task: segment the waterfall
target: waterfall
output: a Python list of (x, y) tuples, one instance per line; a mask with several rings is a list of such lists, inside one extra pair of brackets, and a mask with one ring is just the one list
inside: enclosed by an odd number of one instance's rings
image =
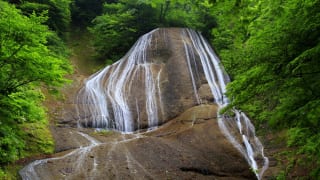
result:
[[(246, 159), (253, 171), (256, 175), (258, 179), (261, 179), (264, 172), (268, 167), (268, 158), (264, 154), (262, 145), (260, 141), (255, 134), (255, 129), (250, 120), (244, 113), (236, 109), (232, 109), (236, 117), (228, 117), (224, 115), (218, 115), (218, 121), (220, 128), (233, 145), (237, 148)], [(186, 28), (182, 36), (188, 35), (192, 42), (192, 43), (200, 57), (201, 63), (204, 69), (205, 75), (215, 99), (220, 108), (224, 107), (228, 105), (228, 99), (225, 95), (226, 89), (226, 84), (230, 81), (228, 75), (223, 72), (222, 66), (218, 58), (203, 37), (199, 34)], [(184, 41), (186, 53), (189, 54), (187, 46), (185, 41)], [(258, 165), (256, 159), (259, 159), (260, 157), (260, 168)], [(241, 139), (235, 137), (241, 136)], [(187, 59), (189, 59), (189, 55), (187, 55)]]
[[(199, 89), (204, 79), (209, 86), (215, 102), (220, 109), (228, 105), (229, 101), (225, 94), (226, 92), (226, 85), (230, 80), (218, 58), (208, 43), (201, 34), (189, 29), (179, 29), (177, 36), (174, 36), (174, 40), (168, 38), (169, 34), (165, 29), (156, 29), (142, 36), (125, 56), (113, 65), (107, 67), (88, 78), (83, 87), (79, 92), (76, 104), (78, 104), (79, 118), (78, 125), (81, 126), (98, 128), (115, 129), (122, 132), (129, 133), (141, 128), (150, 128), (155, 127), (171, 118), (176, 116), (179, 111), (174, 108), (181, 107), (181, 111), (191, 106), (204, 103), (199, 94)], [(218, 123), (221, 130), (224, 134), (234, 146), (245, 158), (259, 180), (263, 173), (268, 167), (268, 158), (264, 156), (263, 147), (260, 141), (256, 136), (254, 127), (246, 115), (238, 110), (234, 109), (234, 117), (218, 114)], [(182, 83), (171, 80), (172, 73), (168, 69), (177, 69), (185, 67), (185, 69), (178, 76), (189, 80)], [(178, 53), (174, 58), (168, 57), (158, 57), (166, 47), (175, 49), (166, 51), (167, 54)], [(179, 61), (179, 66), (173, 67), (168, 67), (169, 62), (181, 58), (184, 60)], [(187, 92), (184, 98), (181, 97), (171, 100), (177, 96), (183, 96), (179, 94), (182, 89)], [(170, 45), (169, 41), (179, 40), (182, 45)], [(179, 102), (180, 104), (171, 105), (171, 102)], [(180, 88), (175, 92), (173, 86)]]
[[(149, 127), (158, 125), (158, 105), (159, 98), (155, 97), (157, 96), (159, 89), (155, 87), (158, 83), (158, 78), (153, 77), (152, 70), (152, 64), (147, 62), (147, 55), (146, 50), (152, 39), (152, 31), (140, 38), (127, 55), (112, 66), (108, 66), (104, 69), (91, 76), (79, 93), (77, 103), (79, 108), (85, 115), (80, 118), (90, 118), (90, 121), (85, 120), (84, 125), (85, 126), (116, 129), (125, 132), (130, 132), (134, 131), (135, 119), (130, 103), (128, 99), (128, 95), (132, 90), (132, 83), (135, 78), (144, 76), (144, 93), (145, 105), (147, 112)], [(139, 110), (139, 104), (135, 103), (136, 107), (135, 109)]]

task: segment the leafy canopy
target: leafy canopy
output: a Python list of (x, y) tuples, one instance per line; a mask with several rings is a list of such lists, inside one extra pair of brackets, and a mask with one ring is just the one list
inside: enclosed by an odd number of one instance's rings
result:
[(94, 41), (94, 45), (98, 53), (98, 57), (104, 60), (108, 59), (117, 60), (126, 53), (136, 40), (140, 36), (158, 27), (189, 27), (201, 31), (208, 36), (210, 35), (210, 29), (215, 26), (215, 20), (211, 14), (212, 4), (207, 1), (195, 1), (189, 0), (185, 1), (179, 0), (158, 0), (154, 1), (146, 0), (120, 0), (114, 3), (105, 3), (102, 16), (98, 16), (92, 21), (93, 26), (88, 29), (95, 35)]
[(16, 1), (12, 1), (12, 3), (15, 3), (18, 8), (21, 9), (24, 15), (31, 15), (35, 12), (38, 16), (42, 14), (46, 11), (48, 18), (44, 23), (48, 25), (50, 29), (56, 32), (61, 37), (65, 35), (69, 28), (68, 28), (71, 21), (71, 12), (70, 8), (72, 0), (23, 0), (20, 0)]
[[(30, 151), (30, 147), (26, 146), (26, 141), (34, 147), (34, 152), (51, 152), (53, 144), (47, 126), (47, 120), (45, 110), (41, 104), (44, 99), (44, 97), (40, 90), (43, 85), (52, 88), (62, 85), (68, 81), (63, 76), (72, 70), (69, 64), (66, 60), (63, 52), (57, 53), (58, 49), (65, 49), (56, 45), (59, 43), (51, 43), (54, 41), (59, 42), (59, 38), (43, 24), (48, 20), (46, 14), (37, 15), (33, 13), (27, 16), (22, 14), (22, 12), (6, 2), (0, 0), (0, 165), (5, 164), (16, 160), (27, 155)], [(33, 136), (41, 131), (42, 136)]]
[[(298, 147), (299, 153), (305, 154), (306, 158), (319, 165), (320, 161), (320, 152), (316, 149), (320, 149), (319, 131), (320, 123), (319, 119), (320, 107), (320, 70), (320, 37), (320, 1), (309, 0), (279, 1), (275, 0), (267, 1), (247, 0), (245, 1), (219, 1), (214, 11), (217, 17), (218, 27), (212, 31), (214, 37), (213, 42), (226, 68), (233, 80), (227, 87), (228, 95), (232, 101), (230, 107), (236, 106), (249, 113), (256, 124), (268, 124), (277, 129), (288, 128), (288, 145)], [(320, 168), (313, 168), (313, 177), (319, 177)]]

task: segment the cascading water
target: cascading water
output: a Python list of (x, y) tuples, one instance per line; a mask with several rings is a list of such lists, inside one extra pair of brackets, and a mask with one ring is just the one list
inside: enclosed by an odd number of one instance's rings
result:
[[(77, 109), (85, 110), (85, 116), (90, 116), (90, 121), (85, 121), (84, 126), (108, 128), (116, 129), (125, 132), (131, 132), (135, 130), (134, 121), (139, 114), (139, 105), (135, 103), (137, 111), (133, 111), (128, 99), (128, 94), (130, 94), (132, 85), (134, 78), (144, 78), (144, 89), (140, 89), (146, 93), (144, 95), (146, 112), (148, 117), (148, 126), (154, 126), (158, 125), (158, 98), (154, 97), (159, 93), (159, 89), (157, 88), (158, 78), (153, 76), (152, 71), (152, 64), (147, 62), (146, 50), (152, 39), (152, 32), (140, 37), (140, 39), (124, 58), (118, 61), (115, 65), (107, 67), (101, 71), (93, 75), (86, 83), (79, 93), (80, 100), (78, 100), (79, 108)], [(134, 115), (138, 112), (136, 116)]]
[[(262, 179), (261, 178), (264, 172), (268, 167), (268, 158), (264, 156), (263, 147), (259, 139), (255, 135), (255, 131), (254, 127), (247, 116), (242, 112), (238, 110), (234, 109), (235, 117), (227, 117), (223, 115), (218, 115), (218, 119), (219, 125), (221, 129), (227, 137), (237, 149), (241, 152), (248, 162), (255, 173), (258, 179)], [(195, 32), (190, 30), (184, 30), (183, 37), (186, 33), (192, 41), (193, 45), (197, 51), (200, 57), (201, 63), (205, 72), (206, 78), (210, 86), (212, 92), (216, 101), (220, 108), (224, 107), (228, 104), (228, 100), (225, 95), (226, 89), (226, 85), (229, 81), (229, 77), (225, 74), (223, 72), (222, 68), (218, 58), (210, 47), (205, 41), (203, 37)], [(259, 167), (256, 161), (259, 157), (262, 165)], [(185, 40), (184, 42), (187, 54), (189, 54), (187, 46)], [(242, 136), (241, 140), (236, 140), (236, 136)], [(189, 62), (189, 55), (186, 56)]]
[[(228, 99), (225, 95), (226, 89), (226, 84), (230, 81), (228, 75), (224, 73), (223, 68), (218, 58), (200, 33), (187, 29), (181, 29), (175, 38), (182, 40), (182, 45), (175, 47), (171, 47), (172, 51), (179, 51), (179, 47), (184, 54), (179, 54), (170, 59), (169, 54), (167, 59), (158, 57), (157, 54), (165, 53), (172, 54), (172, 52), (162, 52), (163, 46), (168, 46), (168, 41), (172, 41), (168, 37), (165, 29), (156, 29), (140, 38), (127, 55), (116, 63), (107, 67), (89, 78), (79, 93), (77, 101), (79, 113), (79, 126), (115, 129), (126, 133), (135, 131), (140, 128), (151, 128), (165, 122), (180, 113), (175, 107), (171, 106), (171, 102), (183, 102), (175, 105), (184, 108), (204, 103), (198, 91), (204, 80), (209, 86), (215, 102), (220, 109), (228, 105)], [(235, 117), (229, 117), (225, 115), (218, 115), (218, 120), (220, 128), (233, 145), (237, 148), (247, 161), (259, 180), (268, 166), (268, 159), (264, 156), (262, 144), (255, 135), (255, 130), (249, 119), (244, 113), (234, 109)], [(171, 68), (169, 62), (179, 58), (180, 56), (184, 56), (184, 61), (179, 62), (179, 66), (186, 66), (187, 72), (180, 74), (175, 74), (167, 70)], [(172, 74), (187, 79), (182, 83), (172, 81)], [(184, 89), (190, 89), (186, 97), (180, 97), (179, 92)], [(173, 67), (178, 69), (182, 67)], [(174, 85), (178, 90), (174, 89)], [(190, 100), (190, 96), (194, 96)], [(184, 102), (192, 102), (188, 104)]]
[[(19, 171), (19, 175), (20, 174), (22, 179), (27, 180), (37, 180), (46, 179), (49, 177), (41, 177), (39, 171), (41, 171), (44, 166), (42, 165), (45, 165), (50, 162), (62, 160), (68, 157), (75, 157), (74, 163), (72, 169), (77, 169), (81, 170), (83, 168), (81, 167), (85, 160), (86, 156), (91, 150), (93, 148), (99, 145), (101, 143), (100, 142), (84, 133), (78, 132), (78, 134), (85, 138), (90, 144), (87, 146), (78, 148), (60, 157), (49, 158), (40, 160), (37, 160), (29, 164)], [(95, 166), (95, 164), (92, 165)]]

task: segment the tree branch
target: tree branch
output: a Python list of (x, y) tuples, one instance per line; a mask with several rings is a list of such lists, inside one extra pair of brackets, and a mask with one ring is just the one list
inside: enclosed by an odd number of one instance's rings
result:
[(15, 55), (22, 49), (25, 44), (20, 44), (20, 45), (9, 57), (5, 58), (3, 58), (3, 60), (0, 65), (0, 67), (1, 69), (4, 65), (9, 64), (11, 63), (8, 63), (11, 58)]
[(0, 93), (3, 95), (7, 96), (11, 94), (12, 93), (17, 92), (17, 89), (22, 86), (26, 85), (30, 83), (35, 82), (41, 79), (39, 78), (34, 78), (36, 79), (32, 79), (23, 81), (16, 83), (15, 83), (11, 81), (6, 81), (8, 82), (3, 89), (0, 90)]
[(304, 73), (294, 74), (293, 76), (297, 77), (301, 77), (305, 75), (311, 75), (316, 74), (320, 74), (320, 71), (315, 71), (317, 72), (308, 72)]

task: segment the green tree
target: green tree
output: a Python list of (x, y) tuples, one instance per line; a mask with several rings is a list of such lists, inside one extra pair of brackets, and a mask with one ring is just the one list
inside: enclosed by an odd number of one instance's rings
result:
[(81, 26), (85, 26), (83, 27), (90, 25), (92, 20), (97, 16), (101, 15), (103, 12), (103, 4), (106, 3), (114, 3), (118, 1), (116, 0), (74, 0), (72, 4), (72, 21), (74, 25)]
[[(52, 88), (62, 85), (68, 81), (64, 77), (72, 68), (62, 55), (50, 50), (55, 48), (48, 46), (48, 38), (54, 39), (54, 33), (50, 31), (46, 25), (43, 25), (47, 19), (44, 15), (38, 16), (34, 13), (26, 16), (13, 6), (3, 1), (0, 1), (0, 125), (0, 164), (2, 165), (28, 155), (28, 151), (29, 147), (25, 143), (33, 138), (38, 140), (33, 147), (39, 147), (38, 152), (48, 152), (53, 143), (45, 140), (51, 136), (46, 134), (46, 137), (34, 136), (30, 136), (30, 133), (39, 132), (40, 128), (33, 129), (33, 131), (27, 130), (32, 126), (45, 127), (47, 123), (44, 109), (41, 105), (41, 102), (44, 98), (40, 90), (43, 85)], [(49, 130), (44, 130), (47, 134)]]
[(210, 33), (210, 29), (215, 26), (215, 20), (211, 13), (213, 6), (209, 1), (195, 1), (187, 0), (189, 1), (175, 0), (158, 0), (154, 1), (146, 0), (120, 0), (115, 3), (108, 3), (104, 4), (103, 15), (96, 17), (93, 21), (93, 26), (89, 29), (95, 37), (94, 42), (98, 55), (102, 60), (107, 59), (118, 60), (118, 58), (124, 55), (134, 43), (138, 37), (158, 27), (187, 27), (195, 29), (202, 32), (209, 37)]
[(71, 0), (27, 0), (23, 1), (8, 1), (15, 4), (16, 4), (18, 8), (22, 10), (23, 14), (28, 15), (28, 16), (33, 14), (34, 12), (38, 15), (40, 15), (44, 13), (47, 13), (48, 18), (49, 17), (45, 23), (49, 26), (51, 30), (55, 31), (58, 35), (62, 37), (68, 31), (71, 20)]
[[(319, 92), (320, 64), (319, 58), (320, 48), (320, 1), (309, 0), (305, 1), (300, 0), (290, 1), (258, 1), (249, 0), (240, 2), (234, 1), (223, 1), (218, 3), (219, 8), (215, 9), (218, 21), (218, 28), (213, 30), (214, 39), (213, 41), (227, 70), (232, 76), (233, 81), (228, 86), (228, 95), (232, 100), (230, 107), (236, 106), (245, 111), (254, 119), (256, 124), (268, 122), (274, 128), (288, 128), (288, 145), (297, 147), (299, 153), (304, 154), (305, 159), (313, 160), (310, 166), (316, 166), (320, 164), (319, 153), (320, 144), (318, 127), (320, 126), (319, 116), (320, 108), (320, 96)], [(320, 168), (309, 168), (314, 170), (313, 177), (319, 177)]]
[(94, 44), (99, 58), (105, 59), (118, 60), (130, 48), (139, 36), (155, 28), (156, 27), (154, 23), (156, 18), (154, 12), (153, 8), (149, 5), (142, 3), (138, 3), (138, 1), (126, 0), (122, 0), (117, 3), (104, 4), (104, 14), (95, 18), (93, 21), (93, 27), (89, 28), (90, 32), (95, 35)]

